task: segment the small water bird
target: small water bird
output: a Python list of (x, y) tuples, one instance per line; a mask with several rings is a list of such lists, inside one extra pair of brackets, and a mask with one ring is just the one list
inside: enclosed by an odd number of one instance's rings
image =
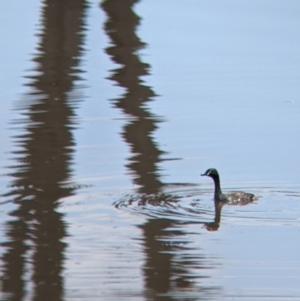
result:
[(240, 191), (231, 192), (227, 194), (223, 194), (221, 190), (219, 173), (218, 172), (215, 168), (210, 168), (203, 174), (200, 175), (203, 176), (207, 176), (212, 178), (214, 182), (215, 187), (214, 198), (215, 201), (223, 202), (224, 204), (226, 203), (230, 205), (245, 205), (250, 203), (257, 199), (257, 198), (254, 194), (242, 192)]

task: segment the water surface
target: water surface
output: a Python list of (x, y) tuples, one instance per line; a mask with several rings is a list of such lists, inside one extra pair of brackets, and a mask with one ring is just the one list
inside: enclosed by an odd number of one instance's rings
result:
[[(2, 19), (11, 30), (10, 37), (3, 28), (0, 33), (5, 46), (0, 51), (3, 67), (0, 75), (1, 121), (0, 181), (1, 195), (0, 218), (1, 300), (296, 300), (300, 298), (299, 227), (300, 223), (299, 164), (297, 158), (300, 148), (297, 138), (300, 126), (299, 111), (300, 40), (298, 35), (300, 6), (299, 1), (245, 1), (241, 3), (234, 1), (165, 1), (159, 4), (152, 1), (65, 1), (35, 1), (24, 7), (15, 1), (1, 4)], [(247, 206), (215, 206), (213, 200), (213, 184), (211, 179), (199, 177), (209, 166), (219, 169), (223, 191), (240, 190), (252, 192), (260, 198)]]

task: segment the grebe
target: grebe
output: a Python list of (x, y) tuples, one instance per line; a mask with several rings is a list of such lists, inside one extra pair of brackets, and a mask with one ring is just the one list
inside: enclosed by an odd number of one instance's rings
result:
[(245, 205), (252, 202), (258, 198), (253, 194), (238, 191), (225, 194), (223, 194), (221, 190), (220, 183), (220, 179), (219, 174), (217, 170), (213, 168), (209, 168), (204, 174), (201, 174), (201, 176), (207, 176), (212, 178), (214, 182), (215, 188), (214, 196), (214, 200), (217, 201), (229, 204), (230, 205)]

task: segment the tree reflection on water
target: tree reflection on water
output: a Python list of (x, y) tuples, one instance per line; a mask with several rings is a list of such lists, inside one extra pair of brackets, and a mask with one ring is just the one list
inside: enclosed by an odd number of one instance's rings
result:
[[(5, 226), (5, 235), (6, 241), (1, 244), (5, 251), (2, 257), (3, 265), (2, 269), (3, 273), (2, 291), (7, 296), (6, 300), (23, 300), (28, 292), (32, 296), (32, 300), (64, 300), (64, 281), (63, 274), (65, 257), (67, 229), (64, 219), (64, 215), (58, 211), (61, 204), (60, 199), (72, 195), (76, 186), (70, 182), (73, 161), (74, 145), (73, 131), (76, 126), (75, 121), (75, 108), (82, 99), (78, 83), (81, 71), (79, 65), (82, 52), (85, 12), (87, 8), (87, 2), (83, 0), (56, 0), (54, 1), (43, 1), (41, 26), (39, 36), (38, 52), (32, 60), (37, 63), (35, 69), (30, 71), (34, 74), (27, 77), (29, 92), (17, 102), (16, 110), (22, 118), (11, 121), (18, 134), (12, 138), (18, 150), (13, 152), (14, 165), (10, 166), (10, 174), (13, 179), (8, 192), (4, 195), (13, 205), (14, 209), (9, 213), (10, 219)], [(32, 284), (27, 283), (30, 274)], [(26, 291), (29, 287), (30, 292)]]
[[(146, 204), (159, 205), (166, 204), (174, 199), (174, 195), (166, 195), (163, 189), (164, 185), (159, 165), (165, 158), (166, 152), (161, 150), (159, 145), (155, 141), (154, 136), (159, 124), (163, 119), (153, 114), (147, 106), (148, 101), (153, 101), (156, 94), (153, 89), (145, 84), (141, 77), (149, 74), (150, 66), (141, 61), (139, 52), (147, 45), (135, 34), (141, 18), (134, 12), (134, 5), (140, 1), (116, 0), (103, 1), (101, 6), (106, 13), (107, 17), (104, 27), (107, 35), (110, 39), (111, 45), (106, 48), (106, 52), (114, 62), (121, 66), (111, 71), (110, 79), (125, 90), (120, 97), (111, 101), (114, 107), (121, 109), (127, 119), (123, 127), (122, 138), (130, 147), (131, 155), (126, 166), (132, 176), (134, 184), (138, 185), (136, 198), (128, 197), (125, 202), (127, 207), (136, 201), (141, 206)], [(143, 270), (145, 283), (145, 295), (154, 297), (158, 300), (177, 300), (176, 295), (182, 295), (184, 291), (197, 291), (195, 299), (199, 299), (199, 295), (212, 296), (221, 289), (217, 287), (195, 287), (195, 280), (205, 276), (205, 257), (201, 255), (201, 250), (192, 248), (186, 238), (187, 233), (181, 228), (181, 222), (175, 219), (151, 218), (139, 227), (143, 232), (143, 239), (141, 243), (145, 254), (145, 261)], [(201, 270), (201, 275), (192, 273), (193, 269)], [(123, 207), (119, 203), (116, 207)]]

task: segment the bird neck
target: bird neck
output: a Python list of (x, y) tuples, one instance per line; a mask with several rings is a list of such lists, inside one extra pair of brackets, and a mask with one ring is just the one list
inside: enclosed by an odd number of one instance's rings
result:
[(214, 176), (213, 179), (215, 186), (215, 191), (214, 196), (215, 200), (217, 200), (221, 197), (220, 196), (222, 193), (220, 185), (220, 180), (219, 176)]

